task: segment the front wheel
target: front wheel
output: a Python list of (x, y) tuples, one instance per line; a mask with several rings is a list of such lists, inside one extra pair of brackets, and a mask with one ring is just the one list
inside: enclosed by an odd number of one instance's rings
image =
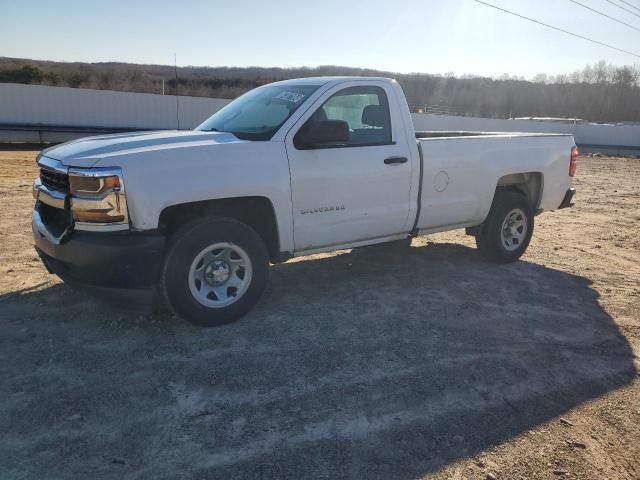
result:
[(180, 229), (172, 238), (163, 271), (162, 284), (165, 297), (171, 309), (179, 316), (195, 324), (203, 326), (215, 326), (235, 321), (248, 312), (258, 301), (265, 287), (268, 274), (268, 253), (263, 241), (255, 231), (247, 225), (231, 219), (210, 218), (193, 222)]
[(487, 219), (476, 236), (476, 244), (480, 252), (488, 259), (497, 263), (508, 263), (516, 261), (524, 254), (530, 242), (534, 227), (534, 218), (532, 210), (526, 197), (521, 193), (514, 191), (503, 191), (497, 193)]

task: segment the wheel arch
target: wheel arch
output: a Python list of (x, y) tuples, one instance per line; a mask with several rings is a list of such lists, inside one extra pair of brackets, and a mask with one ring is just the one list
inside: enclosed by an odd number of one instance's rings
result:
[(215, 216), (234, 219), (252, 227), (261, 238), (265, 244), (269, 253), (270, 260), (275, 263), (282, 260), (280, 252), (280, 239), (278, 225), (275, 210), (273, 204), (269, 198), (262, 196), (247, 196), (245, 197), (234, 197), (182, 203), (168, 206), (161, 211), (158, 223), (158, 229), (166, 235), (170, 235), (188, 222), (207, 216)]
[(543, 185), (543, 174), (540, 172), (524, 172), (505, 175), (499, 178), (496, 187), (494, 194), (494, 200), (500, 190), (510, 190), (522, 193), (527, 199), (532, 211), (536, 212), (539, 208), (542, 197)]
[(484, 218), (481, 224), (471, 227), (467, 227), (465, 230), (468, 235), (477, 235), (479, 230), (486, 221), (494, 206), (497, 199), (502, 191), (515, 191), (525, 196), (533, 214), (539, 211), (540, 202), (542, 201), (544, 175), (540, 172), (519, 172), (505, 175), (499, 178), (496, 184), (490, 208), (488, 209)]

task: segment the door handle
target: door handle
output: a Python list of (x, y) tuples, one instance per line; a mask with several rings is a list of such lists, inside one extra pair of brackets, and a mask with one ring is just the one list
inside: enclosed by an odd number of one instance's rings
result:
[(403, 157), (395, 156), (393, 157), (389, 157), (384, 160), (384, 163), (388, 165), (402, 164), (408, 162), (408, 157)]

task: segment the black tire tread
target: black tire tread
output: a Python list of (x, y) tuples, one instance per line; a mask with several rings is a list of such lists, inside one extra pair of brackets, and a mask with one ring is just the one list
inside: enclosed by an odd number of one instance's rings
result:
[[(534, 225), (534, 218), (532, 210), (525, 195), (518, 191), (514, 190), (497, 190), (490, 212), (482, 227), (476, 237), (476, 244), (479, 251), (487, 260), (496, 263), (510, 263), (519, 259), (525, 252), (530, 242), (533, 233)], [(502, 245), (500, 238), (500, 231), (505, 215), (514, 208), (519, 208), (526, 212), (528, 224), (527, 235), (522, 245), (517, 249), (511, 252), (507, 251)]]

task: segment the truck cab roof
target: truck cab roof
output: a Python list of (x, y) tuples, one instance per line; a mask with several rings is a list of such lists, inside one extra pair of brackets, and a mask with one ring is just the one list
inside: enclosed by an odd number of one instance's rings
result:
[(394, 82), (395, 80), (390, 78), (382, 77), (345, 76), (321, 76), (319, 77), (309, 77), (285, 80), (269, 84), (272, 85), (324, 85), (330, 83), (336, 84), (351, 81), (379, 81)]

